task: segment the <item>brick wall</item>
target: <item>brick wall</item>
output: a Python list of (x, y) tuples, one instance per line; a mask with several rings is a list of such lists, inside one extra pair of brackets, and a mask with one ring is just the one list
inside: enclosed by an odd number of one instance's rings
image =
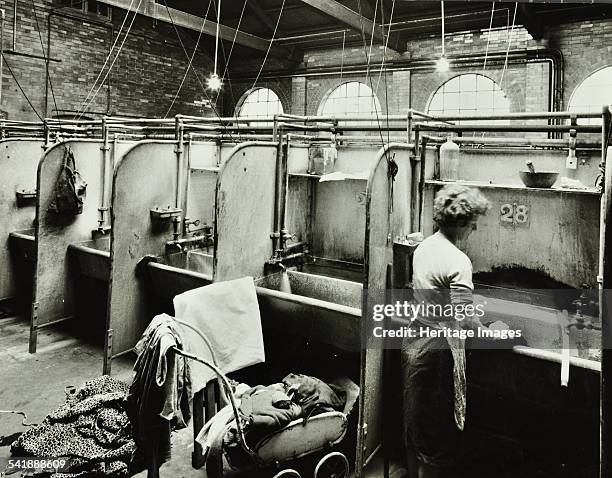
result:
[(563, 52), (565, 61), (564, 82), (564, 89), (562, 97), (562, 107), (566, 108), (575, 89), (588, 75), (605, 66), (612, 66), (612, 21), (598, 20), (600, 21), (586, 21), (563, 25), (551, 34), (551, 47), (557, 48)]
[[(410, 60), (436, 59), (442, 54), (439, 36), (410, 41), (407, 45), (407, 52), (401, 55), (387, 51), (386, 61), (407, 65), (410, 71), (389, 71), (379, 84), (377, 71), (371, 72), (371, 79), (383, 110), (393, 114), (402, 112), (409, 107), (421, 110), (426, 110), (429, 99), (444, 82), (456, 75), (466, 73), (481, 73), (501, 84), (509, 100), (511, 112), (548, 110), (550, 64), (545, 62), (509, 63), (504, 73), (504, 57), (510, 41), (510, 52), (542, 48), (560, 49), (564, 58), (563, 91), (561, 97), (562, 108), (566, 108), (572, 92), (589, 74), (604, 66), (612, 65), (612, 20), (598, 20), (564, 25), (551, 29), (549, 41), (535, 41), (523, 27), (519, 26), (512, 31), (504, 28), (487, 31), (467, 32), (449, 35), (446, 41), (446, 52), (449, 57), (474, 54), (482, 54), (487, 50), (499, 58), (495, 61), (490, 61), (484, 70), (482, 62), (468, 67), (452, 67), (448, 73), (439, 73), (431, 69), (410, 68)], [(268, 82), (277, 94), (288, 100), (288, 105), (283, 101), (286, 110), (298, 114), (317, 114), (321, 103), (328, 93), (344, 81), (360, 81), (370, 84), (370, 79), (363, 73), (340, 75), (339, 70), (341, 64), (345, 67), (364, 64), (367, 57), (362, 45), (346, 45), (344, 52), (340, 49), (330, 49), (323, 51), (309, 51), (305, 53), (304, 65), (307, 71), (313, 72), (320, 68), (335, 67), (337, 71), (326, 75), (287, 77), (287, 82), (277, 79), (275, 84)], [(373, 46), (371, 63), (375, 64), (382, 61), (384, 50), (381, 46)], [(234, 93), (238, 97), (245, 91), (240, 89), (240, 83), (235, 83)], [(228, 105), (228, 112), (234, 107)]]
[[(47, 29), (50, 24), (50, 57), (49, 72), (55, 100), (50, 88), (46, 93), (45, 82), (45, 63), (31, 0), (18, 0), (18, 5), (15, 51), (20, 54), (12, 53), (13, 15), (12, 1), (0, 0), (0, 7), (6, 10), (4, 46), (7, 62), (40, 116), (50, 116), (56, 113), (55, 102), (61, 115), (82, 110), (84, 101), (104, 62), (125, 15), (123, 10), (113, 9), (111, 21), (103, 17), (81, 13), (74, 9), (64, 7), (51, 11), (60, 5), (54, 0), (35, 0), (38, 22), (44, 44), (47, 50)], [(108, 114), (143, 116), (165, 116), (183, 77), (188, 61), (172, 27), (161, 22), (154, 24), (152, 19), (138, 16), (106, 83), (102, 87), (85, 114)], [(175, 103), (169, 114), (173, 115), (179, 112), (186, 114), (211, 115), (211, 110), (202, 106), (201, 101), (206, 96), (196, 76), (190, 70)], [(11, 119), (36, 119), (36, 115), (28, 105), (5, 65), (3, 78), (4, 84), (1, 108)], [(194, 57), (193, 66), (203, 83), (211, 70), (211, 60), (200, 48)], [(188, 53), (192, 53), (197, 33), (178, 29)], [(203, 36), (201, 42), (211, 42), (213, 37)], [(18, 54), (32, 55), (40, 58), (32, 58)], [(117, 48), (123, 40), (122, 35), (117, 43)]]
[[(123, 10), (113, 9), (112, 22), (97, 16), (83, 15), (72, 9), (56, 9), (49, 19), (50, 9), (58, 7), (57, 0), (35, 0), (43, 42), (47, 47), (47, 28), (50, 24), (50, 56), (49, 71), (55, 99), (45, 84), (45, 65), (31, 0), (18, 0), (18, 7), (15, 51), (23, 55), (12, 53), (12, 0), (0, 0), (0, 7), (6, 10), (4, 46), (8, 63), (38, 112), (44, 116), (52, 116), (58, 110), (65, 114), (82, 109), (83, 102), (101, 68), (125, 14)], [(303, 66), (309, 71), (334, 66), (336, 73), (312, 76), (262, 76), (257, 85), (271, 88), (279, 95), (285, 111), (301, 114), (317, 114), (321, 103), (330, 91), (344, 81), (361, 81), (373, 86), (384, 112), (401, 113), (407, 108), (426, 109), (429, 98), (444, 81), (460, 73), (483, 73), (499, 83), (502, 77), (503, 63), (490, 61), (484, 72), (481, 64), (470, 67), (453, 67), (449, 73), (440, 74), (430, 69), (411, 68), (409, 61), (436, 58), (442, 53), (439, 37), (435, 36), (407, 42), (407, 52), (401, 55), (388, 51), (385, 60), (411, 69), (390, 71), (379, 80), (379, 72), (373, 69), (367, 79), (365, 72), (347, 73), (346, 69), (364, 64), (369, 49), (359, 44), (347, 44), (346, 48), (306, 52)], [(171, 25), (138, 16), (107, 82), (101, 89), (89, 109), (89, 115), (105, 113), (140, 116), (165, 116), (185, 73), (187, 58)], [(589, 74), (604, 66), (612, 65), (612, 20), (599, 20), (562, 25), (551, 30), (548, 44), (534, 41), (523, 27), (514, 28), (510, 51), (547, 47), (560, 49), (565, 61), (561, 107), (566, 108), (573, 91)], [(510, 64), (503, 76), (503, 88), (509, 98), (512, 111), (535, 111), (548, 109), (549, 65), (545, 63)], [(481, 31), (449, 35), (445, 44), (448, 56), (483, 53), (487, 48), (491, 54), (503, 55), (507, 49), (510, 31), (498, 28), (490, 33)], [(207, 95), (194, 73), (190, 70), (170, 114), (213, 115), (212, 111), (201, 104)], [(5, 65), (3, 96), (0, 108), (14, 119), (36, 119)], [(253, 84), (253, 79), (235, 79), (224, 87), (224, 94), (217, 104), (219, 113), (232, 114), (236, 105)], [(194, 57), (193, 66), (203, 83), (211, 70), (211, 60), (201, 47)], [(197, 33), (179, 29), (188, 54), (192, 51)], [(384, 49), (376, 44), (371, 51), (373, 65), (383, 60)], [(266, 70), (276, 70), (275, 58), (267, 61)], [(200, 42), (210, 44), (214, 39), (204, 35)], [(260, 59), (254, 57), (251, 63), (258, 68)], [(343, 73), (338, 72), (342, 63)]]

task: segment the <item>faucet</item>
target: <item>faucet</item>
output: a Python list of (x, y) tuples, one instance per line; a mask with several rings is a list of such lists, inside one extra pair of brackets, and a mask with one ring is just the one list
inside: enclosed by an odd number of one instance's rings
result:
[(171, 251), (167, 250), (175, 246), (177, 248), (177, 252), (182, 253), (184, 252), (184, 250), (183, 246), (179, 243), (175, 241), (169, 241), (166, 243), (167, 253)]
[(193, 220), (188, 219), (190, 218), (185, 217), (183, 221), (184, 223), (184, 231), (187, 233), (191, 232), (190, 230), (190, 226), (194, 226), (196, 227), (200, 225), (200, 221), (199, 219)]
[[(577, 308), (573, 319), (566, 326), (567, 331), (574, 326), (578, 330), (588, 329), (586, 330), (601, 330), (601, 324), (592, 322), (594, 321), (589, 318), (595, 316), (596, 306), (596, 301), (590, 297), (588, 291), (589, 289), (587, 284), (583, 284), (581, 293), (578, 299), (575, 300), (571, 303)], [(585, 308), (589, 314), (585, 317), (582, 313)]]

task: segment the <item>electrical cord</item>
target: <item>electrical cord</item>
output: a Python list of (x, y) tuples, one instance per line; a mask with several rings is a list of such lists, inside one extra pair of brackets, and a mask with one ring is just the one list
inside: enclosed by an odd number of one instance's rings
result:
[(128, 10), (125, 16), (118, 32), (101, 68), (88, 93), (85, 99), (82, 103), (77, 110), (77, 114), (80, 114), (81, 110), (87, 103), (89, 99), (91, 94), (95, 88), (111, 56), (124, 28), (135, 0), (131, 0)]
[(84, 109), (79, 115), (77, 119), (80, 119), (84, 113), (91, 105), (97, 96), (104, 83), (108, 77), (113, 68), (116, 61), (120, 55), (123, 47), (130, 33), (132, 27), (137, 16), (137, 13), (141, 5), (143, 0), (139, 0), (139, 2), (135, 10), (130, 23), (122, 41), (114, 58), (112, 62), (108, 68), (104, 77), (94, 94), (87, 105)]
[(165, 114), (163, 118), (167, 118), (177, 99), (181, 91), (188, 74), (192, 66), (192, 63), (198, 48), (202, 35), (204, 27), (206, 23), (212, 1), (210, 0), (199, 32), (198, 37), (184, 74), (183, 77), (175, 94), (171, 104)]
[[(46, 80), (49, 84), (56, 112), (59, 113), (59, 111), (54, 90), (50, 72), (49, 71), (49, 58), (48, 54), (49, 48), (45, 49), (41, 31), (39, 24), (36, 6), (34, 0), (31, 0), (32, 7), (39, 38), (43, 55), (45, 59), (47, 66), (47, 76)], [(61, 121), (58, 116), (58, 123), (61, 129)]]
[(492, 1), (492, 6), (489, 26), (487, 38), (487, 42), (485, 52), (485, 56), (483, 66), (483, 74), (486, 69), (490, 44), (490, 39), (491, 35), (495, 9), (495, 1)]
[(0, 410), (0, 414), (14, 414), (22, 416), (22, 420), (21, 425), (25, 427), (28, 427), (38, 425), (35, 423), (28, 423), (28, 418), (26, 413), (22, 411), (16, 410)]
[(500, 87), (503, 91), (503, 83), (508, 64), (509, 55), (510, 47), (512, 40), (512, 35), (514, 30), (516, 17), (517, 12), (518, 2), (515, 2), (515, 5), (513, 17), (512, 24), (508, 37), (508, 42), (506, 51), (505, 60), (500, 79), (499, 84)]
[[(226, 57), (225, 53), (225, 49), (222, 42), (221, 45), (225, 63), (225, 68), (221, 79), (225, 79), (229, 69), (229, 65), (234, 48), (238, 32), (240, 28), (246, 8), (248, 0), (245, 0), (243, 5), (239, 19), (237, 24), (232, 42), (228, 56)], [(233, 90), (231, 85), (231, 81), (228, 76), (228, 79), (227, 79), (232, 100), (232, 104), (236, 104), (234, 95)], [(220, 94), (220, 90), (217, 96), (217, 101)]]
[(278, 28), (283, 12), (286, 0), (282, 0), (282, 2), (277, 20), (265, 55), (258, 73), (251, 87), (251, 91), (254, 88), (258, 81), (262, 72), (268, 57), (275, 37), (277, 32)]
[(32, 103), (19, 82), (6, 58), (6, 56), (3, 52), (3, 60), (16, 84), (28, 104), (36, 115), (40, 120), (40, 121), (44, 121), (43, 117), (40, 115)]

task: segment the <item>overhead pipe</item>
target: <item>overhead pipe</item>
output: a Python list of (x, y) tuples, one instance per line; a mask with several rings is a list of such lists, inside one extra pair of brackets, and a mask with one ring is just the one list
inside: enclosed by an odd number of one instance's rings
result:
[(601, 127), (593, 125), (502, 125), (495, 125), (491, 126), (485, 125), (435, 125), (419, 124), (414, 127), (424, 131), (437, 131), (460, 132), (568, 132), (572, 130), (579, 132), (595, 133), (601, 131)]
[[(435, 70), (437, 58), (408, 59), (399, 59), (390, 62), (378, 63), (365, 64), (343, 65), (342, 74), (371, 73), (382, 71), (389, 72), (419, 70)], [(270, 71), (258, 78), (261, 80), (270, 79), (334, 75), (342, 73), (339, 66), (320, 66), (322, 67), (298, 69), (291, 73), (280, 70)], [(539, 49), (513, 50), (508, 52), (508, 62), (516, 62), (535, 61), (550, 58), (554, 61), (559, 60), (560, 51), (553, 49), (541, 48)], [(465, 66), (473, 65), (481, 67), (486, 55), (482, 53), (464, 54), (460, 56), (447, 56), (452, 65)], [(503, 65), (506, 60), (506, 52), (495, 52), (486, 54), (487, 62), (498, 62)], [(234, 80), (254, 80), (255, 76), (245, 75), (233, 75)]]
[[(549, 139), (521, 138), (507, 137), (503, 138), (499, 137), (454, 137), (452, 141), (458, 144), (473, 145), (478, 145), (511, 146), (528, 146), (546, 148), (553, 147), (568, 148), (569, 139)], [(600, 149), (600, 143), (594, 142), (582, 142), (576, 144), (576, 149)], [(429, 141), (442, 143), (446, 141), (446, 137), (428, 135)]]

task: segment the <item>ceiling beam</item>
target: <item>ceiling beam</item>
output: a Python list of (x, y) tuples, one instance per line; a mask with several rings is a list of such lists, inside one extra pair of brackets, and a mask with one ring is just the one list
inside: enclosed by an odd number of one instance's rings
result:
[[(361, 33), (362, 31), (367, 39), (373, 38), (376, 43), (383, 44), (387, 43), (386, 36), (386, 30), (371, 20), (334, 0), (299, 0), (303, 3), (327, 15)], [(401, 49), (401, 43), (398, 36), (391, 32), (388, 44), (388, 48), (398, 51)]]
[[(187, 13), (177, 9), (158, 4), (153, 0), (145, 0), (141, 2), (138, 13), (156, 20), (174, 24), (179, 27), (202, 32), (212, 36), (216, 35), (217, 22), (207, 19), (203, 27), (204, 18)], [(235, 37), (235, 42), (240, 45), (264, 52), (268, 50), (270, 42), (266, 39), (241, 31), (237, 31), (230, 27), (219, 24), (219, 35), (221, 39), (232, 42)], [(270, 49), (270, 55), (286, 58), (293, 58), (293, 52), (288, 48), (278, 45), (273, 45)], [(129, 11), (136, 11), (135, 7), (130, 8), (130, 0), (97, 0), (103, 3), (118, 8)]]
[[(276, 22), (268, 15), (257, 0), (247, 0), (247, 6), (261, 24), (263, 24), (271, 33), (274, 32), (276, 26)], [(280, 28), (277, 28), (277, 34), (280, 30)]]
[(532, 5), (521, 3), (517, 3), (520, 14), (520, 21), (527, 30), (534, 40), (541, 40), (547, 36), (547, 31), (543, 21), (537, 14)]

